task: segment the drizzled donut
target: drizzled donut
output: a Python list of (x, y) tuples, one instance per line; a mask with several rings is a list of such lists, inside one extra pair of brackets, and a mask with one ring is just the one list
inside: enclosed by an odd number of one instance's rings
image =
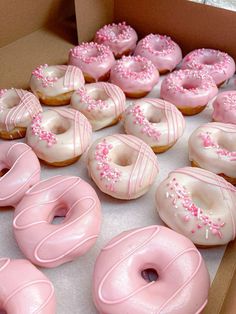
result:
[(189, 158), (193, 166), (197, 166), (205, 169), (222, 176), (228, 181), (233, 184), (236, 184), (236, 126), (232, 124), (228, 124), (213, 122), (201, 126), (193, 132), (189, 139)]
[(88, 152), (88, 170), (90, 175), (101, 191), (118, 199), (135, 199), (146, 193), (156, 178), (159, 171), (156, 156), (148, 145), (141, 140), (131, 135), (117, 134), (105, 137), (99, 139), (93, 143)]
[(111, 67), (114, 65), (115, 61), (112, 51), (107, 46), (99, 44), (92, 42), (84, 43), (71, 49), (69, 55), (69, 59), (68, 63), (75, 66), (79, 67), (82, 71), (86, 82), (90, 83), (100, 81), (106, 81), (109, 79), (110, 71)]
[(212, 116), (213, 120), (219, 122), (236, 124), (236, 91), (228, 91), (218, 94), (212, 105), (213, 107), (213, 114)]
[(90, 124), (85, 116), (76, 110), (67, 108), (62, 108), (58, 109), (54, 109), (46, 111), (37, 115), (33, 118), (32, 123), (27, 129), (26, 140), (27, 144), (32, 147), (32, 148), (38, 157), (49, 165), (58, 166), (65, 166), (73, 163), (78, 160), (80, 156), (87, 148), (90, 143), (92, 133), (92, 129)]
[(194, 314), (201, 313), (207, 302), (209, 288), (210, 284), (209, 275), (206, 267), (201, 255), (189, 239), (165, 227), (156, 225), (143, 228), (126, 231), (112, 239), (101, 251), (96, 261), (93, 276), (93, 298), (95, 305), (100, 313), (118, 314), (122, 313), (137, 314), (165, 313), (166, 314)]
[(181, 113), (175, 106), (168, 102), (160, 99), (145, 98), (135, 102), (126, 109), (124, 120), (124, 127), (127, 134), (131, 134), (140, 138), (152, 148), (155, 153), (160, 153), (165, 151), (175, 144), (178, 139), (182, 136), (185, 126), (185, 121)]
[(156, 34), (150, 34), (139, 41), (135, 50), (134, 55), (139, 55), (148, 59), (151, 60), (158, 70), (160, 74), (164, 74), (171, 71), (179, 64), (182, 59), (182, 53), (180, 48), (169, 36)]
[(172, 171), (166, 179), (157, 187), (156, 198), (157, 210), (162, 220), (172, 229), (188, 237), (196, 244), (202, 246), (213, 246), (226, 244), (230, 241), (234, 240), (236, 232), (235, 223), (236, 225), (236, 188), (221, 177), (209, 171), (203, 169), (190, 167), (186, 167)]
[(181, 68), (186, 69), (203, 70), (213, 77), (215, 83), (219, 86), (234, 75), (235, 69), (235, 63), (232, 57), (227, 54), (227, 53), (212, 49), (207, 49), (203, 48), (201, 49), (197, 49), (191, 52), (185, 56), (182, 62)]
[[(34, 264), (44, 267), (52, 268), (73, 260), (86, 253), (94, 244), (97, 238), (100, 229), (101, 215), (101, 209), (100, 202), (94, 189), (87, 183), (78, 177), (60, 176), (56, 176), (40, 182), (27, 191), (24, 197), (15, 209), (13, 225), (15, 237), (20, 248), (26, 257)], [(55, 225), (51, 223), (56, 215), (64, 218), (61, 223)]]
[(0, 89), (0, 138), (7, 139), (15, 139), (24, 137), (26, 132), (27, 127), (30, 123), (34, 115), (42, 111), (42, 108), (37, 98), (31, 93), (25, 90), (11, 88), (13, 89)]
[(30, 81), (30, 87), (33, 92), (40, 100), (43, 104), (48, 105), (65, 105), (70, 103), (70, 99), (73, 92), (84, 85), (84, 78), (80, 69), (74, 66), (68, 65), (70, 66), (62, 65), (49, 66), (46, 64), (37, 67), (32, 73)]
[(107, 25), (104, 26), (96, 32), (94, 41), (100, 44), (103, 44), (109, 47), (115, 56), (116, 58), (120, 58), (124, 55), (130, 55), (133, 51), (136, 45), (136, 44), (138, 37), (136, 32), (132, 27), (128, 25), (124, 22), (116, 24), (114, 23)]
[(72, 96), (71, 100), (71, 104), (73, 108), (78, 110), (84, 114), (87, 118), (91, 124), (94, 131), (115, 124), (119, 121), (121, 114), (125, 109), (125, 103), (126, 99), (124, 94), (122, 90), (117, 86), (113, 84), (101, 82), (95, 83), (87, 84), (82, 88), (78, 89)]

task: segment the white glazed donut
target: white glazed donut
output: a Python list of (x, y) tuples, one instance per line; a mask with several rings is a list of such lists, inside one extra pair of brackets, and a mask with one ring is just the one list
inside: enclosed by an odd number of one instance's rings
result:
[(29, 188), (40, 180), (40, 165), (37, 157), (29, 146), (23, 143), (5, 142), (0, 144), (0, 175), (2, 170), (6, 169), (9, 171), (0, 177), (0, 207), (5, 206), (16, 206), (21, 199)]
[(126, 98), (122, 90), (117, 86), (113, 84), (109, 83), (101, 82), (95, 83), (87, 84), (83, 87), (77, 90), (72, 96), (71, 101), (71, 105), (74, 109), (78, 110), (84, 114), (92, 125), (93, 131), (95, 131), (114, 124), (118, 122), (120, 118), (121, 114), (125, 109)]
[[(15, 209), (13, 225), (15, 237), (20, 248), (27, 258), (34, 264), (44, 267), (52, 268), (73, 260), (86, 253), (95, 243), (100, 230), (101, 216), (101, 207), (100, 202), (95, 191), (89, 184), (78, 177), (68, 176), (56, 176), (40, 182), (27, 191), (24, 197)], [(52, 224), (53, 219), (57, 216), (64, 217), (60, 224)]]
[(82, 72), (78, 67), (69, 65), (53, 65), (49, 66), (46, 64), (37, 67), (32, 73), (30, 81), (30, 87), (33, 92), (40, 100), (43, 104), (48, 105), (65, 105), (70, 103), (70, 99), (73, 92), (84, 85), (84, 78)]
[(226, 244), (230, 241), (234, 240), (236, 231), (235, 225), (236, 223), (236, 188), (221, 177), (209, 171), (203, 169), (190, 167), (186, 167), (172, 171), (167, 178), (158, 187), (156, 193), (156, 201), (158, 213), (163, 221), (172, 229), (190, 238), (196, 244), (202, 246), (213, 246)]
[(127, 134), (131, 134), (140, 138), (152, 148), (155, 153), (159, 153), (165, 151), (175, 144), (179, 137), (181, 137), (184, 131), (185, 125), (185, 121), (180, 111), (172, 104), (166, 101), (159, 99), (145, 98), (135, 102), (126, 109), (124, 120), (124, 127)]
[(56, 305), (55, 294), (53, 285), (47, 277), (27, 260), (19, 259), (15, 260), (7, 258), (0, 258), (0, 312), (10, 314), (56, 314)]
[(228, 124), (222, 123), (212, 122), (199, 127), (192, 134), (189, 139), (189, 158), (193, 166), (197, 166), (210, 171), (214, 173), (222, 175), (226, 180), (236, 185), (236, 125), (232, 124)]
[(15, 139), (24, 137), (26, 132), (27, 127), (30, 123), (34, 115), (42, 111), (42, 108), (37, 98), (31, 93), (25, 90), (12, 88), (13, 89), (0, 89), (0, 138), (7, 139)]
[(101, 191), (118, 199), (135, 199), (146, 193), (156, 178), (159, 171), (157, 159), (155, 155), (149, 146), (141, 140), (131, 135), (116, 134), (105, 137), (99, 139), (93, 143), (88, 152), (88, 170), (90, 175)]
[(154, 225), (147, 227), (125, 231), (111, 240), (101, 251), (96, 261), (93, 276), (93, 299), (99, 313), (119, 314), (123, 313), (136, 314), (200, 314), (207, 303), (210, 280), (207, 268), (201, 255), (191, 241), (185, 237), (165, 227)]
[(32, 147), (37, 156), (42, 160), (51, 165), (58, 166), (63, 166), (68, 165), (78, 160), (79, 156), (85, 151), (90, 143), (92, 132), (91, 125), (85, 116), (77, 110), (65, 108), (61, 108), (59, 109), (55, 109), (49, 110), (37, 115), (33, 118), (32, 123), (27, 129), (26, 140), (27, 144)]

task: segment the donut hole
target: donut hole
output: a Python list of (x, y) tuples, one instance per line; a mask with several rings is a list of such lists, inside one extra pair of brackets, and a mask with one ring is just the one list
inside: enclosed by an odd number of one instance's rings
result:
[(109, 97), (103, 89), (97, 89), (95, 90), (95, 89), (93, 90), (88, 93), (90, 97), (96, 101), (98, 100), (105, 101), (109, 99)]
[(211, 210), (213, 205), (207, 197), (207, 195), (204, 195), (202, 192), (201, 194), (196, 191), (192, 193), (191, 194), (192, 202), (198, 207), (204, 210), (204, 211)]
[(60, 117), (61, 118), (55, 118), (50, 128), (49, 128), (51, 132), (57, 135), (65, 133), (69, 128), (70, 126), (69, 121)]
[(4, 108), (4, 104), (6, 107), (6, 108), (10, 109), (15, 107), (19, 105), (20, 101), (20, 97), (16, 94), (12, 95), (8, 97), (5, 99), (3, 104), (2, 104)]
[(198, 81), (194, 80), (187, 80), (189, 81), (185, 81), (182, 85), (183, 88), (187, 90), (191, 90), (196, 89), (200, 87), (200, 83)]
[(153, 50), (158, 51), (162, 51), (168, 48), (167, 47), (167, 46), (165, 42), (158, 40), (156, 40), (156, 41), (151, 44), (153, 45), (151, 45)]
[(45, 70), (46, 74), (45, 72), (46, 76), (47, 76), (51, 78), (58, 78), (58, 79), (64, 76), (65, 74), (65, 68), (64, 70), (60, 68), (52, 67), (48, 66), (50, 67), (46, 68), (46, 72)]
[(162, 119), (160, 115), (158, 114), (154, 114), (150, 113), (152, 114), (146, 116), (146, 118), (149, 122), (154, 124), (159, 123), (160, 123)]
[(219, 137), (217, 143), (221, 149), (224, 149), (230, 152), (236, 151), (236, 148), (235, 139), (232, 135), (232, 137), (224, 136), (220, 136), (222, 137)]
[(124, 154), (124, 151), (123, 154), (119, 156), (118, 155), (114, 158), (116, 159), (113, 159), (113, 162), (118, 165), (124, 167), (132, 165), (133, 162), (131, 156)]
[(144, 280), (149, 283), (151, 282), (155, 282), (157, 281), (159, 277), (157, 271), (153, 268), (149, 268), (145, 269), (141, 271), (141, 275)]
[(129, 64), (125, 64), (125, 67), (127, 67), (129, 71), (139, 73), (143, 71), (143, 67), (142, 63), (138, 62), (131, 61)]
[(0, 314), (7, 314), (7, 313), (4, 309), (0, 309)]
[[(0, 177), (4, 176), (10, 169), (6, 168), (4, 168), (0, 170)], [(0, 314), (1, 314), (1, 313), (0, 312)]]
[(64, 221), (68, 212), (68, 209), (66, 207), (58, 206), (60, 207), (56, 207), (49, 218), (50, 223), (53, 225), (55, 225), (62, 224)]
[(203, 60), (202, 61), (203, 64), (206, 65), (213, 65), (219, 62), (219, 60), (217, 56), (205, 56)]

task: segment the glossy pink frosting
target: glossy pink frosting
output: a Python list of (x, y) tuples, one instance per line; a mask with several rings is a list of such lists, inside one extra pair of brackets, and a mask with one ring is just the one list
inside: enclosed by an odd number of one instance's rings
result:
[[(33, 263), (39, 266), (51, 268), (73, 260), (86, 253), (94, 244), (98, 236), (100, 230), (101, 216), (101, 207), (100, 202), (95, 191), (89, 184), (78, 177), (62, 176), (56, 176), (40, 182), (32, 187), (17, 206), (14, 215), (13, 227), (15, 237), (20, 248), (26, 257)], [(53, 224), (52, 222), (55, 216), (64, 217), (60, 224)]]
[(151, 61), (143, 57), (139, 56), (131, 56), (127, 57), (123, 56), (120, 60), (116, 61), (115, 65), (111, 68), (110, 79), (111, 83), (118, 85), (125, 93), (134, 94), (142, 92), (150, 92), (155, 85), (156, 85), (159, 80), (159, 73)]
[(116, 57), (121, 55), (126, 52), (132, 53), (136, 45), (138, 38), (136, 31), (130, 26), (128, 25), (124, 22), (116, 24), (114, 23), (107, 25), (104, 26), (96, 32), (94, 41), (100, 44), (103, 44), (109, 47)]
[(46, 314), (56, 314), (56, 304), (54, 288), (52, 284), (47, 277), (28, 261), (21, 259), (15, 260), (7, 258), (0, 258), (0, 309), (4, 310), (8, 314), (31, 314), (35, 313)]
[[(120, 313), (139, 314), (161, 313), (170, 314), (199, 314), (206, 305), (210, 283), (208, 271), (200, 254), (190, 240), (183, 236), (165, 227), (155, 225), (137, 229), (135, 229), (124, 232), (114, 238), (103, 248), (98, 257), (95, 264), (93, 279), (93, 299), (99, 313), (120, 314)], [(157, 281), (152, 281), (147, 279), (141, 274), (148, 269), (154, 269), (158, 276)]]
[(195, 70), (190, 70), (181, 70), (175, 71), (168, 75), (162, 82), (160, 94), (161, 98), (170, 102), (177, 106), (179, 108), (192, 108), (200, 106), (204, 106), (218, 93), (218, 89), (211, 76), (204, 72)]
[(139, 41), (135, 50), (134, 55), (139, 55), (145, 57), (150, 60), (151, 60), (158, 70), (159, 71), (167, 70), (171, 71), (179, 64), (182, 59), (182, 52), (180, 48), (169, 36), (156, 34), (150, 34)]
[(181, 67), (183, 69), (188, 69), (203, 70), (213, 77), (214, 81), (218, 85), (222, 84), (225, 81), (233, 76), (235, 71), (235, 63), (232, 57), (229, 55), (227, 53), (212, 49), (207, 49), (203, 48), (201, 49), (197, 49), (191, 52), (184, 57)]
[(24, 195), (27, 190), (36, 183), (40, 180), (40, 165), (38, 159), (32, 150), (29, 146), (23, 143), (13, 142), (4, 142), (0, 144), (0, 171), (4, 169), (10, 169), (7, 173), (0, 178), (0, 206), (15, 206), (21, 199)]
[(91, 76), (96, 82), (103, 76), (108, 73), (115, 62), (115, 59), (111, 50), (107, 46), (92, 42), (84, 43), (71, 49), (69, 55), (69, 59), (68, 63), (76, 66), (80, 68), (84, 74)]
[(13, 89), (0, 89), (0, 130), (8, 131), (8, 132), (12, 131), (15, 127), (27, 127), (30, 123), (34, 115), (42, 111), (42, 108), (37, 98), (31, 93), (25, 90), (12, 88)]
[(219, 94), (217, 96), (213, 103), (213, 113), (212, 117), (215, 121), (219, 122), (236, 124), (236, 91), (227, 91)]

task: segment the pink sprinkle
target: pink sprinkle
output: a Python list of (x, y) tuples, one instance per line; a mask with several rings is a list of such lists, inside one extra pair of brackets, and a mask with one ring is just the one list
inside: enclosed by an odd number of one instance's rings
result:
[(44, 71), (48, 66), (49, 65), (45, 64), (37, 67), (32, 73), (32, 75), (36, 77), (36, 78), (42, 82), (42, 86), (46, 88), (47, 87), (53, 87), (55, 82), (59, 80), (58, 79), (57, 77), (47, 76), (45, 75)]
[(101, 42), (109, 41), (112, 42), (116, 42), (122, 40), (126, 40), (130, 39), (133, 31), (133, 29), (128, 25), (124, 22), (116, 24), (115, 23), (107, 25), (106, 25), (99, 30), (97, 31), (96, 36)]
[[(170, 54), (174, 51), (176, 45), (171, 39), (171, 38), (165, 35), (154, 34), (150, 34), (140, 41), (140, 44), (143, 49), (147, 50), (151, 53), (155, 55), (160, 55), (164, 56)], [(161, 43), (160, 47), (157, 51), (154, 46), (155, 42), (160, 43)]]
[(7, 89), (0, 89), (0, 99), (7, 91)]
[(99, 110), (103, 110), (104, 108), (108, 108), (108, 102), (103, 101), (99, 99), (100, 100), (96, 100), (91, 97), (87, 94), (87, 92), (85, 88), (81, 88), (76, 91), (76, 93), (81, 97), (81, 101), (85, 104), (87, 104), (87, 110), (89, 111), (98, 109)]
[(33, 117), (31, 126), (32, 132), (33, 134), (39, 138), (39, 140), (43, 140), (46, 141), (49, 147), (53, 145), (54, 144), (56, 144), (57, 140), (55, 136), (52, 132), (48, 131), (45, 131), (41, 126), (42, 120), (42, 116), (40, 112), (39, 114), (37, 114)]

